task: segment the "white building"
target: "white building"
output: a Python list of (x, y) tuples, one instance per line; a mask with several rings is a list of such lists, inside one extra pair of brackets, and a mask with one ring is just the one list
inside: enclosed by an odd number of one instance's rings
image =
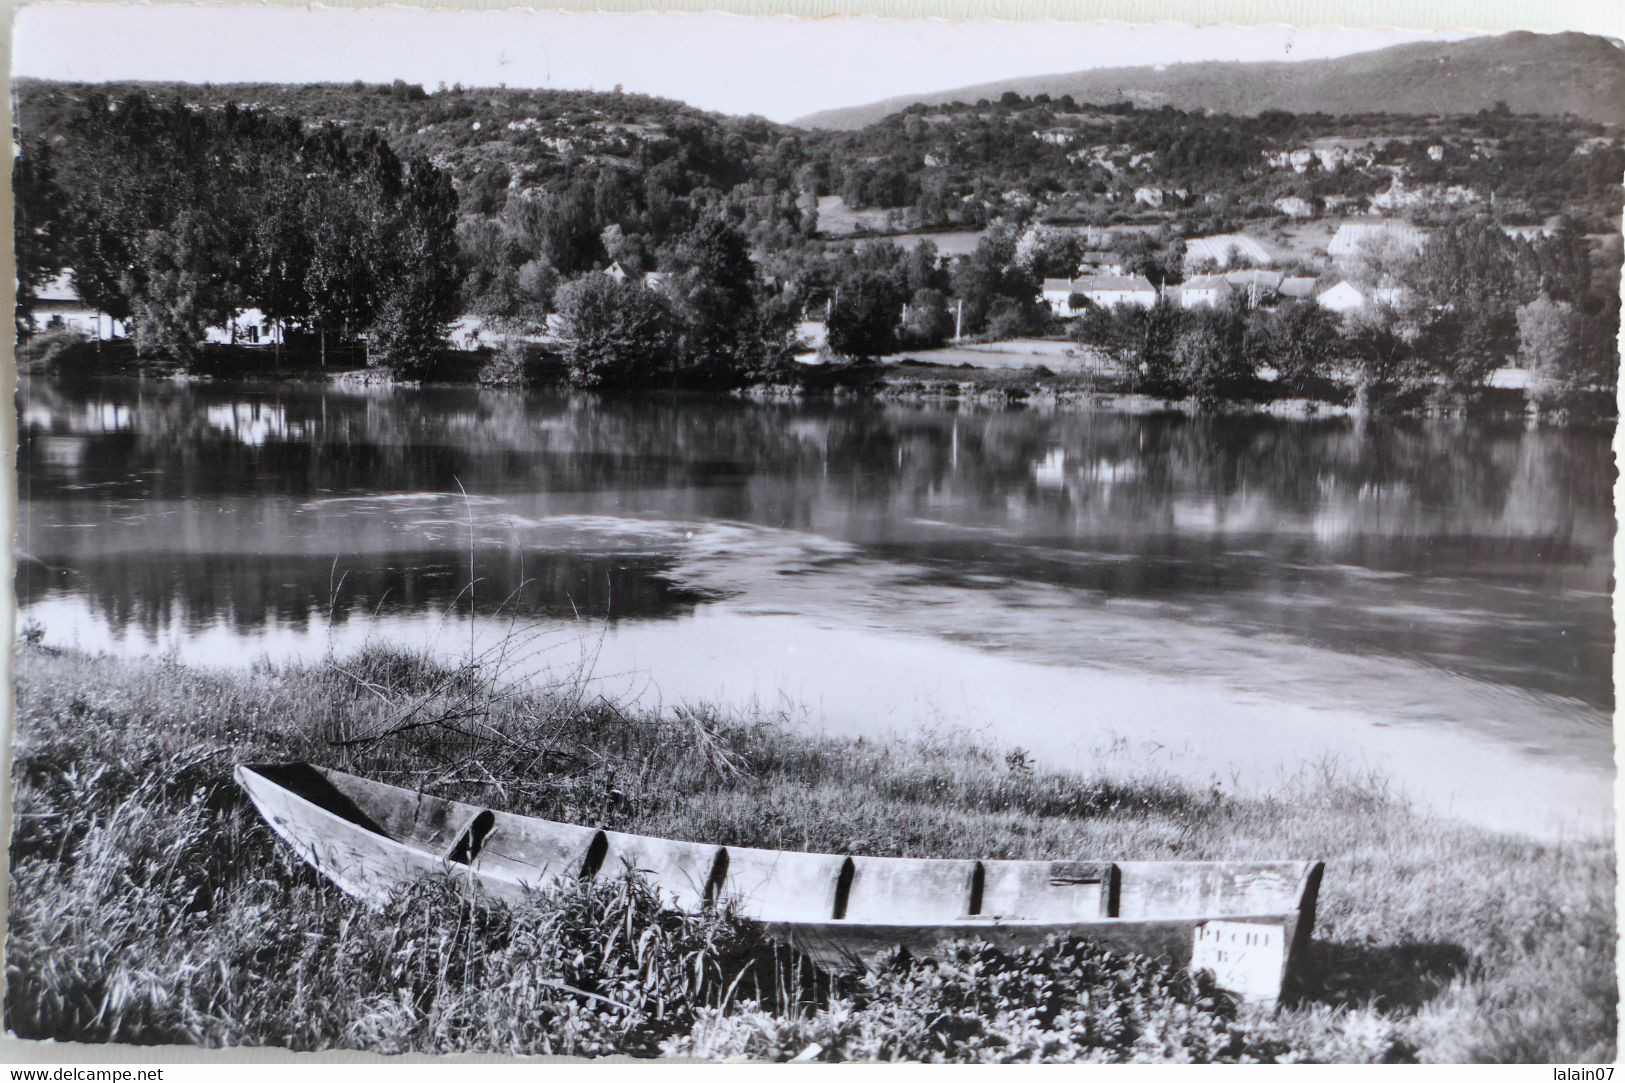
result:
[(1307, 276), (1288, 276), (1282, 279), (1278, 292), (1282, 298), (1298, 300), (1305, 300), (1313, 298), (1317, 279)]
[(1157, 290), (1144, 276), (1090, 275), (1072, 279), (1045, 279), (1043, 285), (1043, 298), (1057, 316), (1065, 318), (1077, 315), (1079, 310), (1072, 309), (1071, 298), (1079, 294), (1096, 307), (1113, 308), (1125, 304), (1149, 307), (1157, 301)]
[(1109, 275), (1120, 276), (1127, 274), (1124, 256), (1114, 251), (1086, 251), (1081, 258), (1078, 270), (1079, 276)]
[(213, 344), (240, 345), (280, 344), (283, 340), (283, 329), (281, 323), (268, 317), (256, 307), (237, 311), (224, 325), (208, 327), (205, 333), (205, 341)]
[(1315, 299), (1321, 307), (1341, 313), (1361, 310), (1372, 305), (1397, 306), (1406, 300), (1408, 292), (1404, 287), (1390, 285), (1374, 287), (1362, 286), (1349, 281), (1343, 280), (1320, 292)]
[(1350, 281), (1343, 280), (1316, 295), (1315, 300), (1320, 307), (1343, 314), (1364, 309), (1371, 301), (1366, 291)]
[(39, 288), (31, 313), (32, 325), (39, 330), (66, 330), (102, 341), (126, 337), (127, 331), (122, 322), (96, 310), (81, 299), (74, 287), (71, 268), (62, 271)]
[[(103, 341), (128, 337), (129, 330), (125, 323), (96, 310), (80, 297), (73, 283), (73, 270), (67, 269), (59, 273), (41, 287), (31, 313), (32, 325), (39, 330), (62, 329)], [(206, 328), (204, 342), (216, 344), (275, 344), (283, 341), (283, 329), (280, 323), (267, 317), (260, 310), (251, 308), (237, 311), (225, 324)]]
[(1226, 302), (1234, 292), (1234, 288), (1223, 275), (1212, 274), (1198, 276), (1188, 280), (1179, 290), (1181, 308), (1189, 309), (1201, 307), (1216, 307)]

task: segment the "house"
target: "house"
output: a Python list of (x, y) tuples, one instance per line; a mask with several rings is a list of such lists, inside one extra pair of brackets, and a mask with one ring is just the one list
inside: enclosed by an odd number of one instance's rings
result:
[(1322, 307), (1341, 313), (1361, 310), (1373, 304), (1388, 306), (1393, 306), (1403, 303), (1409, 292), (1400, 286), (1365, 287), (1344, 279), (1316, 294), (1315, 302)]
[(1149, 307), (1157, 301), (1157, 290), (1144, 276), (1100, 275), (1088, 275), (1073, 279), (1044, 279), (1042, 297), (1056, 315), (1063, 318), (1077, 315), (1078, 310), (1073, 309), (1071, 302), (1072, 295), (1080, 295), (1094, 306), (1112, 308), (1125, 304)]
[(1273, 207), (1281, 213), (1289, 217), (1300, 219), (1313, 217), (1314, 213), (1313, 205), (1307, 200), (1297, 196), (1287, 196), (1274, 201)]
[(1097, 251), (1086, 251), (1081, 258), (1078, 270), (1079, 276), (1104, 275), (1123, 276), (1126, 272), (1124, 257), (1115, 251)]
[(1365, 290), (1353, 283), (1343, 279), (1315, 296), (1316, 305), (1340, 313), (1362, 310), (1371, 301)]
[[(663, 286), (670, 277), (669, 273), (663, 272), (648, 272), (643, 274), (639, 280), (644, 287), (650, 289), (657, 289)], [(632, 278), (625, 270), (617, 260), (612, 262), (602, 273), (608, 277), (618, 282), (625, 282)]]
[(1348, 261), (1359, 257), (1372, 247), (1391, 247), (1403, 253), (1413, 255), (1420, 252), (1426, 241), (1427, 232), (1407, 222), (1390, 219), (1382, 219), (1371, 222), (1348, 222), (1341, 224), (1328, 245), (1327, 254), (1335, 261)]
[(280, 321), (272, 319), (256, 308), (240, 309), (230, 317), (224, 325), (212, 326), (205, 330), (205, 342), (226, 345), (246, 345), (279, 344), (283, 342), (283, 328)]
[(1313, 298), (1317, 281), (1314, 277), (1304, 276), (1288, 276), (1283, 278), (1278, 289), (1279, 296), (1288, 300), (1307, 300)]
[(1182, 308), (1189, 309), (1200, 307), (1216, 307), (1225, 303), (1235, 292), (1234, 288), (1223, 275), (1212, 274), (1197, 276), (1188, 280), (1179, 290), (1180, 304)]
[[(128, 337), (129, 331), (125, 324), (93, 308), (80, 297), (74, 285), (72, 269), (65, 269), (44, 284), (36, 293), (37, 300), (31, 311), (32, 325), (41, 330), (61, 329), (104, 341)], [(237, 310), (224, 324), (206, 328), (203, 341), (216, 344), (244, 345), (253, 344), (280, 344), (283, 340), (282, 322), (269, 318), (257, 308)]]
[(1184, 268), (1189, 271), (1208, 265), (1223, 268), (1246, 265), (1267, 267), (1273, 262), (1273, 258), (1260, 242), (1243, 234), (1230, 233), (1187, 239), (1184, 261)]
[(122, 322), (98, 311), (81, 299), (74, 286), (72, 269), (65, 269), (43, 284), (36, 292), (30, 318), (34, 327), (41, 330), (62, 329), (104, 341), (127, 336), (127, 331)]
[(1246, 296), (1249, 305), (1255, 306), (1273, 301), (1278, 293), (1285, 277), (1283, 272), (1260, 269), (1230, 271), (1222, 276), (1233, 288)]

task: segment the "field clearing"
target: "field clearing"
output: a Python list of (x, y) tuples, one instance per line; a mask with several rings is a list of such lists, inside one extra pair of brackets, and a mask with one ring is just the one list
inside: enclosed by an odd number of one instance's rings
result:
[(887, 228), (889, 211), (881, 208), (856, 209), (849, 207), (841, 195), (819, 196), (817, 203), (817, 233), (827, 237), (840, 237), (863, 232), (880, 232)]
[(954, 257), (972, 254), (985, 234), (984, 230), (950, 230), (946, 231), (931, 231), (899, 235), (887, 238), (902, 247), (910, 249), (928, 241), (936, 245), (940, 257)]

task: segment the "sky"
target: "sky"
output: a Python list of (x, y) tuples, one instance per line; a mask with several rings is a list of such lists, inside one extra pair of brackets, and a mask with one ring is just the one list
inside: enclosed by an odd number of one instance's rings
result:
[(1298, 60), (1346, 54), (1417, 40), (1459, 40), (1469, 33), (1099, 23), (887, 20), (855, 16), (814, 20), (717, 14), (637, 14), (304, 9), (296, 8), (44, 4), (22, 9), (14, 29), (14, 74), (91, 81), (134, 79), (215, 82), (391, 81), (398, 78), (434, 89), (438, 84), (624, 90), (679, 99), (705, 109), (788, 121), (819, 110), (1012, 77), (1101, 67), (1203, 60)]

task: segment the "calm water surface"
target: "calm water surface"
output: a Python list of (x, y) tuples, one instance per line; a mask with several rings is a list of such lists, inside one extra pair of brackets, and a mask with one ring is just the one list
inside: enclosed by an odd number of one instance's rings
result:
[[(410, 641), (452, 654), (519, 627), (521, 664), (564, 673), (587, 667), (607, 694), (658, 705), (703, 701), (782, 714), (800, 726), (879, 737), (963, 729), (1052, 765), (1157, 769), (1240, 789), (1282, 786), (1309, 763), (1381, 771), (1419, 799), (1487, 824), (1547, 833), (1600, 831), (1612, 820), (1612, 461), (1607, 434), (1481, 422), (1230, 419), (850, 404), (769, 405), (695, 400), (613, 401), (581, 395), (120, 382), (73, 388), (25, 378), (21, 391), (19, 617), (45, 626), (47, 641), (136, 655), (180, 648), (184, 657), (229, 666), (343, 650), (375, 637)], [(468, 619), (471, 550), (477, 620)]]

